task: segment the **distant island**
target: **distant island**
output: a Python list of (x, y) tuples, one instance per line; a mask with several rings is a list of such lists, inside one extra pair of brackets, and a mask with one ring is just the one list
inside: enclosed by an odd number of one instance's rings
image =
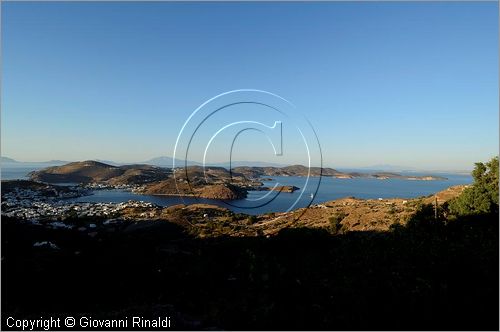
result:
[(393, 178), (400, 179), (428, 181), (437, 180), (448, 180), (444, 177), (431, 175), (421, 176), (411, 176), (390, 172), (365, 173), (357, 172), (342, 172), (332, 168), (310, 167), (311, 168), (301, 165), (291, 165), (293, 166), (277, 167), (247, 167), (249, 166), (236, 167), (231, 170), (235, 173), (240, 174), (252, 178), (256, 178), (262, 176), (314, 176), (312, 177), (322, 176), (338, 178), (374, 178), (383, 180)]

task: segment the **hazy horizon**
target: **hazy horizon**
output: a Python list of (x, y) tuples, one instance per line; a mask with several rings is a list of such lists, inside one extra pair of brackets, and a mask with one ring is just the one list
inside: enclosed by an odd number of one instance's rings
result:
[[(327, 168), (332, 168), (340, 170), (373, 170), (396, 171), (402, 171), (441, 172), (459, 173), (472, 171), (475, 165), (472, 165), (468, 168), (444, 169), (436, 168), (418, 168), (413, 166), (407, 165), (380, 164), (362, 165), (327, 165), (323, 164), (322, 167)], [(173, 158), (169, 156), (158, 156), (149, 158), (145, 160), (131, 160), (127, 161), (119, 160), (114, 160), (98, 158), (90, 158), (70, 160), (58, 159), (24, 160), (20, 160), (3, 155), (0, 157), (12, 159), (20, 163), (41, 163), (39, 164), (54, 162), (80, 162), (88, 160), (98, 161), (104, 163), (108, 162), (118, 164), (129, 164), (149, 162), (152, 160), (162, 158)], [(278, 167), (290, 166), (295, 164), (291, 164), (254, 160), (250, 161), (246, 160), (236, 160), (232, 162), (238, 166), (246, 166), (262, 164)], [(226, 161), (217, 161), (208, 163), (206, 165), (224, 165), (229, 163)], [(189, 160), (189, 162), (193, 162), (197, 164), (202, 164), (202, 161)], [(477, 162), (487, 162), (489, 159), (480, 160)], [(319, 167), (319, 165), (310, 165), (313, 167)]]
[[(95, 159), (122, 162), (138, 162), (161, 156), (172, 156), (177, 135), (190, 114), (205, 101), (223, 92), (243, 88), (253, 88), (273, 92), (291, 101), (299, 113), (306, 115), (317, 134), (322, 150), (324, 167), (361, 168), (377, 165), (397, 165), (403, 168), (429, 170), (471, 170), (475, 162), (488, 160), (498, 154), (498, 2), (418, 3), (210, 3), (126, 3), (2, 2), (2, 94), (1, 155), (21, 161), (64, 160), (72, 161)], [(303, 156), (299, 155), (293, 142), (285, 141), (283, 157), (271, 154), (264, 137), (244, 134), (238, 140), (233, 159), (261, 161), (282, 164), (305, 164)], [(211, 160), (228, 162), (226, 151), (215, 148)]]

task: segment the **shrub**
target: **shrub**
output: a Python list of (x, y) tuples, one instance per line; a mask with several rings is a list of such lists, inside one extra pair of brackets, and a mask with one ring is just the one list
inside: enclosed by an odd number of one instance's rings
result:
[(403, 225), (397, 222), (393, 222), (389, 227), (389, 230), (393, 232), (403, 232), (401, 231), (405, 229), (404, 228)]
[(253, 224), (257, 222), (258, 220), (257, 216), (253, 215), (250, 215), (247, 219), (247, 220), (249, 224)]
[(498, 156), (485, 163), (476, 163), (475, 167), (472, 173), (474, 181), (472, 185), (464, 190), (462, 194), (456, 198), (450, 201), (449, 206), (450, 213), (461, 216), (484, 214), (494, 213), (498, 213), (499, 195), (499, 176), (498, 171), (499, 165)]
[(411, 216), (406, 224), (407, 228), (414, 230), (418, 229), (421, 230), (428, 231), (432, 228), (438, 226), (443, 226), (444, 217), (443, 212), (438, 210), (438, 218), (436, 221), (435, 214), (435, 206), (432, 204), (421, 204), (417, 209), (414, 215)]
[(266, 216), (270, 218), (271, 218), (275, 217), (275, 213), (273, 212), (272, 212), (265, 213)]
[(330, 226), (330, 230), (333, 234), (337, 234), (340, 232), (341, 228), (342, 227), (341, 222), (346, 216), (346, 214), (341, 212), (333, 215), (330, 217), (329, 218)]

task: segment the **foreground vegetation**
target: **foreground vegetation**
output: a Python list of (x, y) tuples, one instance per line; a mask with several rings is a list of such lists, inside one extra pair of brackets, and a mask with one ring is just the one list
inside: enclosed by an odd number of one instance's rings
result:
[[(432, 204), (421, 204), (405, 225), (395, 224), (386, 232), (364, 231), (339, 232), (339, 223), (345, 216), (332, 217), (330, 228), (284, 228), (276, 236), (237, 237), (221, 236), (204, 238), (196, 237), (174, 222), (127, 222), (116, 227), (115, 231), (92, 236), (68, 230), (51, 230), (7, 219), (2, 219), (2, 317), (12, 315), (37, 318), (41, 315), (63, 315), (117, 318), (134, 315), (155, 318), (160, 315), (170, 316), (174, 329), (451, 329), (498, 330), (498, 159), (487, 164), (478, 164), (473, 174), (476, 181), (459, 196), (435, 211)], [(33, 247), (34, 241), (57, 242), (62, 250)]]

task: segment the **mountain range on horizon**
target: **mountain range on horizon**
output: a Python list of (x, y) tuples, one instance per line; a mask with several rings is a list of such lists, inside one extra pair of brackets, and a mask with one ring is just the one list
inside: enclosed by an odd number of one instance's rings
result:
[[(139, 164), (145, 164), (163, 167), (172, 167), (174, 158), (166, 156), (160, 156), (145, 161), (131, 162), (118, 162), (110, 160), (100, 159), (97, 158), (92, 160), (115, 166)], [(52, 166), (62, 165), (75, 161), (63, 160), (35, 161), (19, 161), (8, 157), (2, 156), (0, 160), (1, 164), (46, 164)], [(278, 167), (288, 166), (284, 164), (256, 161), (235, 161), (230, 164), (235, 167), (244, 166), (253, 166), (257, 167), (261, 166)], [(218, 163), (207, 163), (208, 166), (215, 166), (228, 167), (230, 162), (220, 162)], [(201, 165), (203, 163), (187, 160), (187, 166)], [(175, 164), (180, 166), (184, 165), (184, 161), (179, 159), (175, 159)]]
[[(100, 159), (92, 159), (95, 161), (115, 166), (141, 164), (145, 164), (163, 167), (172, 167), (174, 159), (167, 156), (160, 156), (145, 161), (133, 162), (118, 162), (110, 160)], [(40, 165), (47, 164), (47, 166), (57, 166), (67, 164), (75, 161), (56, 160), (42, 161), (18, 161), (12, 158), (2, 156), (0, 160), (1, 164), (14, 165), (28, 164), (33, 165)], [(235, 161), (230, 164), (234, 167), (245, 166), (266, 167), (264, 166), (273, 167), (283, 167), (288, 165), (283, 164), (255, 161)], [(218, 163), (207, 163), (206, 165), (210, 166), (229, 167), (229, 162), (222, 162)], [(187, 163), (188, 166), (202, 165), (202, 163), (188, 160)], [(175, 159), (175, 165), (180, 167), (185, 164), (183, 160)]]
[[(387, 164), (376, 164), (378, 165), (353, 167), (334, 167), (337, 169), (343, 171), (381, 171), (404, 172), (419, 172), (421, 171), (430, 172), (428, 171), (437, 172), (470, 173), (470, 170), (435, 170), (419, 169), (410, 167)], [(74, 161), (59, 160), (37, 161), (19, 161), (9, 157), (1, 156), (0, 159), (0, 164), (12, 167), (33, 166), (42, 167), (59, 166), (67, 164)], [(115, 166), (142, 164), (152, 165), (162, 167), (166, 167), (171, 168), (174, 160), (172, 157), (164, 156), (158, 156), (145, 161), (135, 162), (118, 162), (110, 160), (99, 159), (97, 158), (92, 160)], [(290, 165), (277, 163), (257, 161), (233, 161), (230, 167), (239, 167), (243, 166), (258, 167), (284, 167)], [(217, 163), (208, 163), (207, 166), (215, 166), (229, 168), (229, 162), (221, 162)], [(202, 165), (202, 163), (188, 160), (187, 163), (188, 166)], [(184, 164), (184, 160), (175, 159), (176, 166), (182, 167)], [(327, 167), (325, 164), (323, 167)]]

